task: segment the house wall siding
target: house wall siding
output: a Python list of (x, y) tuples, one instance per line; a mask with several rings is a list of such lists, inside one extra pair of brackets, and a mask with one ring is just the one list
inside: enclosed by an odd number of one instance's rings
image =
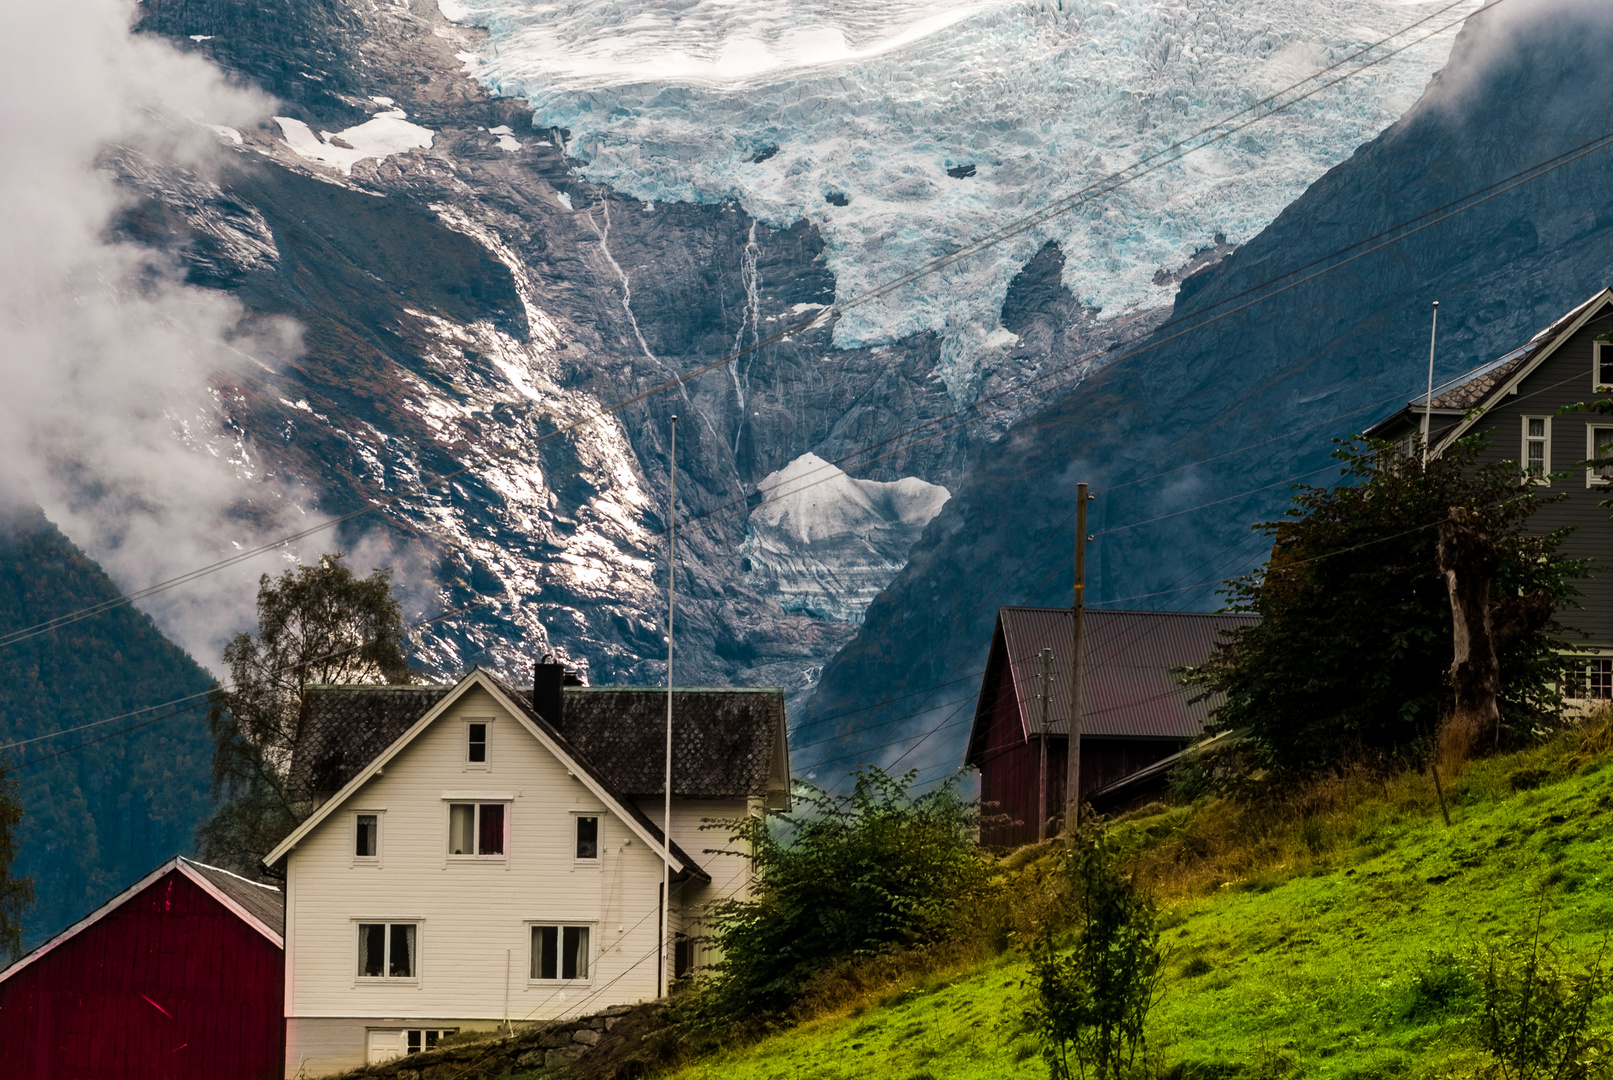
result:
[[(362, 1063), (365, 1026), (433, 1026), (450, 1016), (459, 1027), (500, 1020), (507, 1014), (516, 1021), (570, 1016), (611, 1004), (654, 998), (657, 991), (657, 935), (662, 865), (658, 856), (481, 688), (472, 688), (308, 835), (287, 858), (288, 1074), (305, 1065), (311, 1075)], [(505, 860), (460, 862), (447, 856), (448, 805), (444, 791), (510, 797)], [(593, 926), (591, 980), (567, 986), (528, 982), (530, 921), (585, 923)], [(404, 983), (361, 981), (357, 978), (357, 921), (417, 921), (418, 978)], [(381, 855), (374, 866), (353, 859), (353, 814), (362, 810), (382, 813)], [(572, 814), (577, 812), (599, 813), (601, 856), (596, 865), (574, 861)], [(488, 769), (472, 768), (464, 761), (465, 720), (493, 717)], [(674, 839), (689, 830), (691, 807), (680, 807)], [(302, 1024), (315, 1017), (340, 1023)]]
[(1520, 382), (1517, 393), (1504, 396), (1470, 430), (1491, 432), (1491, 443), (1481, 461), (1523, 461), (1523, 421), (1526, 416), (1549, 416), (1551, 428), (1551, 469), (1569, 471), (1571, 475), (1541, 488), (1542, 494), (1565, 495), (1561, 501), (1544, 505), (1531, 520), (1531, 531), (1543, 532), (1567, 526), (1577, 527), (1560, 550), (1571, 557), (1597, 559), (1603, 570), (1580, 584), (1582, 610), (1560, 610), (1558, 618), (1565, 625), (1586, 635), (1586, 643), (1613, 648), (1613, 524), (1609, 510), (1596, 505), (1613, 497), (1613, 488), (1587, 488), (1584, 470), (1574, 467), (1586, 457), (1587, 428), (1591, 425), (1613, 427), (1613, 417), (1599, 417), (1589, 413), (1556, 414), (1561, 406), (1594, 400), (1592, 368), (1594, 339), (1613, 330), (1613, 313), (1604, 313), (1589, 321)]

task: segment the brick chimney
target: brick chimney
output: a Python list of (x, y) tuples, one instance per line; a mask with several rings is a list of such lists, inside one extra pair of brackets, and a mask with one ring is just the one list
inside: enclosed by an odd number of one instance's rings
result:
[(555, 661), (552, 654), (545, 654), (541, 661), (535, 665), (535, 669), (532, 704), (535, 711), (544, 719), (557, 728), (561, 728), (563, 721), (563, 688), (567, 683), (565, 666)]

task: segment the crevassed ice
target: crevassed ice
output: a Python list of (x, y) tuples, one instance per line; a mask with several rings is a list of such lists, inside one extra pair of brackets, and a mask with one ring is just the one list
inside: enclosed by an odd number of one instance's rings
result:
[[(841, 301), (1086, 186), (1433, 13), (1441, 4), (1380, 0), (1036, 0), (992, 4), (906, 0), (618, 0), (584, 5), (523, 0), (438, 0), (446, 16), (491, 31), (466, 69), (495, 91), (530, 101), (536, 126), (570, 128), (569, 153), (585, 162), (585, 174), (643, 200), (740, 201), (750, 213), (778, 226), (809, 217), (825, 235)], [(1260, 230), (1312, 181), (1405, 112), (1449, 53), (1454, 28), (1413, 46), (1284, 112), (956, 267), (846, 314), (836, 328), (839, 345), (871, 345), (926, 329), (943, 335), (943, 372), (955, 397), (973, 396), (976, 357), (988, 349), (1009, 280), (1042, 242), (1057, 239), (1066, 253), (1065, 281), (1079, 297), (1111, 316), (1168, 302), (1171, 293), (1152, 282), (1159, 268), (1178, 266), (1219, 232), (1239, 243)], [(1394, 42), (1400, 46), (1480, 6), (1473, 0)], [(973, 175), (955, 180), (946, 170), (973, 165)]]

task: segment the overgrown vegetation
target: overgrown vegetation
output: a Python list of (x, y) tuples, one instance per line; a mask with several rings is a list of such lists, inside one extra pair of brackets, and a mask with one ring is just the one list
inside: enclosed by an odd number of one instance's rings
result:
[(851, 792), (841, 797), (806, 783), (797, 788), (797, 811), (774, 819), (749, 818), (723, 824), (750, 863), (757, 884), (750, 899), (725, 901), (712, 912), (712, 935), (724, 959), (694, 990), (685, 1008), (688, 1026), (709, 1035), (752, 1031), (800, 1014), (801, 1001), (813, 995), (814, 985), (842, 971), (846, 961), (872, 962), (899, 951), (939, 946), (963, 929), (964, 920), (992, 890), (993, 864), (973, 842), (975, 812), (948, 783), (919, 797), (910, 793), (917, 773), (894, 777), (874, 767), (856, 772)]
[(1260, 623), (1240, 629), (1194, 677), (1206, 688), (1227, 695), (1215, 714), (1214, 729), (1243, 731), (1262, 764), (1288, 771), (1315, 771), (1362, 759), (1399, 760), (1401, 755), (1428, 745), (1441, 716), (1451, 708), (1452, 602), (1438, 565), (1439, 529), (1460, 509), (1465, 529), (1494, 563), (1486, 596), (1500, 670), (1502, 734), (1519, 746), (1556, 716), (1563, 640), (1551, 613), (1574, 596), (1573, 584), (1588, 568), (1557, 553), (1564, 531), (1530, 535), (1526, 526), (1543, 501), (1534, 485), (1522, 481), (1515, 462), (1477, 463), (1486, 438), (1474, 435), (1425, 464), (1381, 442), (1340, 442), (1342, 485), (1300, 488), (1283, 520), (1255, 526), (1273, 539), (1271, 559), (1263, 570), (1228, 584), (1231, 608), (1261, 615)]
[(1557, 946), (1543, 938), (1538, 916), (1530, 935), (1487, 948), (1483, 976), (1483, 1005), (1479, 1021), (1480, 1042), (1495, 1060), (1495, 1072), (1504, 1080), (1586, 1080), (1613, 1075), (1613, 1041), (1595, 1027), (1593, 1009), (1609, 988), (1609, 978), (1602, 965), (1602, 949), (1585, 965), (1566, 964)]
[(277, 579), (262, 575), (257, 599), (258, 635), (238, 634), (223, 651), (232, 676), (229, 688), (214, 685), (207, 722), (214, 741), (213, 788), (221, 803), (197, 831), (204, 858), (253, 878), (263, 874), (261, 860), (310, 812), (309, 793), (296, 790), (290, 775), (291, 755), (300, 734), (303, 688), (320, 683), (405, 683), (415, 680), (403, 652), (401, 610), (391, 590), (389, 570), (378, 569), (361, 579), (343, 564), (341, 554), (322, 555), (317, 564), (286, 571)]
[(1068, 882), (1077, 913), (1073, 946), (1063, 951), (1057, 942), (1059, 927), (1045, 921), (1030, 938), (1029, 958), (1038, 993), (1031, 1011), (1053, 1080), (1091, 1077), (1102, 1080), (1126, 1076), (1147, 1065), (1147, 1019), (1157, 999), (1163, 973), (1155, 904), (1139, 887), (1105, 826), (1098, 824), (1086, 828), (1054, 856)]
[(5, 761), (0, 757), (0, 948), (14, 961), (22, 954), (23, 915), (33, 898), (33, 885), (30, 879), (12, 872), (17, 852), (15, 835), (24, 815), (17, 797), (17, 783), (9, 777)]
[[(1156, 900), (1164, 983), (1147, 1025), (1151, 1077), (1233, 1080), (1287, 1076), (1347, 1080), (1482, 1080), (1489, 1077), (1599, 1076), (1597, 1072), (1550, 1071), (1564, 1060), (1547, 1054), (1537, 1072), (1522, 1071), (1483, 1030), (1488, 1009), (1514, 1018), (1511, 1029), (1579, 1033), (1590, 1048), (1612, 1020), (1606, 995), (1575, 998), (1613, 925), (1613, 899), (1603, 885), (1613, 848), (1613, 714), (1605, 714), (1537, 745), (1472, 762), (1445, 782), (1454, 825), (1444, 826), (1427, 773), (1355, 770), (1293, 783), (1288, 797), (1201, 799), (1195, 806), (1147, 807), (1108, 825), (1114, 862)], [(858, 1080), (866, 1074), (980, 1080), (1041, 1075), (1037, 968), (1025, 951), (1011, 950), (968, 966), (920, 969), (867, 994), (852, 995), (797, 1028), (688, 1064), (679, 1080)], [(1054, 843), (1023, 849), (1002, 861), (1005, 902), (1015, 918), (1034, 919), (1061, 903), (1073, 915), (1065, 848)], [(1523, 962), (1537, 929), (1542, 960), (1531, 983)], [(1551, 1002), (1586, 1002), (1580, 1027)], [(1487, 983), (1492, 944), (1499, 962), (1493, 988)]]

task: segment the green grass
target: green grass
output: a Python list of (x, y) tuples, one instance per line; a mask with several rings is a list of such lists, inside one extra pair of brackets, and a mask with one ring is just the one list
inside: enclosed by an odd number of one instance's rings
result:
[[(1264, 844), (1270, 851), (1299, 850), (1301, 857), (1255, 868), (1240, 880), (1194, 883), (1194, 894), (1164, 902), (1168, 980), (1151, 1024), (1153, 1045), (1168, 1074), (1186, 1077), (1429, 1078), (1469, 1076), (1486, 1060), (1471, 1042), (1471, 1005), (1461, 1001), (1471, 957), (1509, 935), (1526, 934), (1544, 903), (1544, 929), (1569, 957), (1590, 961), (1613, 922), (1613, 771), (1593, 762), (1572, 777), (1559, 775), (1562, 746), (1477, 763), (1449, 786), (1454, 826), (1444, 826), (1421, 777), (1408, 777), (1324, 823), (1294, 823), (1289, 846)], [(1030, 993), (1022, 960), (1012, 953), (965, 973), (913, 986), (855, 1014), (824, 1018), (759, 1043), (699, 1060), (672, 1074), (680, 1080), (965, 1080), (1046, 1075), (1024, 1017)], [(1124, 823), (1137, 836), (1180, 833), (1193, 813), (1177, 810)]]

